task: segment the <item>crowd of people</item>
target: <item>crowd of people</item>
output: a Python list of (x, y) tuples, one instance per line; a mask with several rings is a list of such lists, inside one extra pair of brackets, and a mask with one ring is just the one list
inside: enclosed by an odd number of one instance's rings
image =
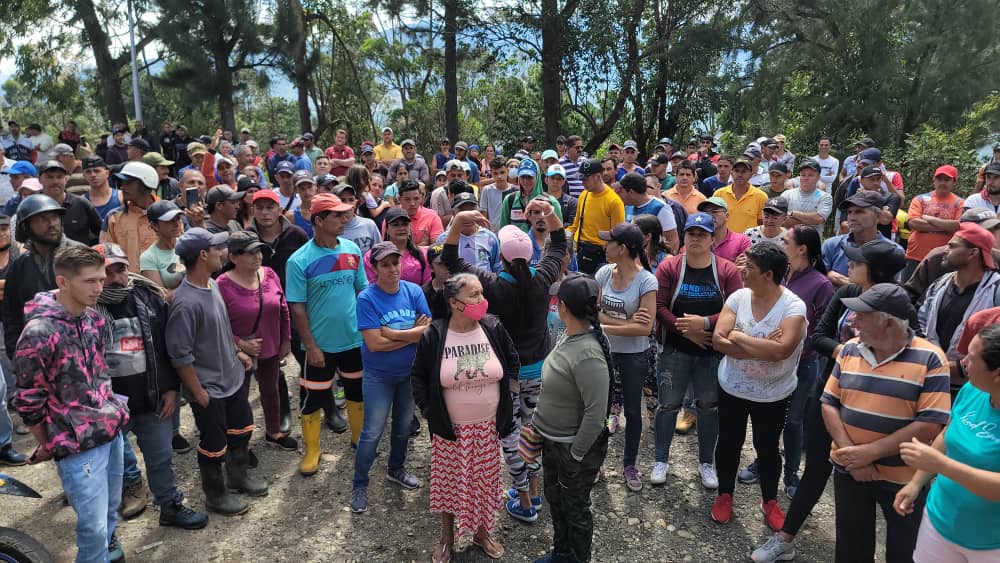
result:
[[(33, 123), (25, 137), (14, 120), (0, 143), (0, 263), (3, 340), (0, 423), (0, 464), (54, 462), (68, 502), (77, 513), (77, 561), (124, 561), (116, 519), (135, 517), (153, 499), (162, 526), (202, 529), (210, 517), (187, 504), (173, 474), (176, 459), (193, 448), (178, 424), (181, 408), (190, 407), (197, 427), (196, 456), (207, 512), (242, 515), (270, 484), (253, 474), (251, 380), (259, 389), (266, 445), (303, 454), (297, 467), (304, 478), (321, 470), (324, 428), (348, 435), (354, 461), (350, 510), (367, 512), (370, 477), (382, 436), (389, 430), (386, 480), (407, 491), (429, 484), (430, 510), (443, 518), (432, 560), (449, 562), (457, 536), (465, 534), (492, 559), (506, 552), (495, 523), (499, 512), (530, 525), (547, 504), (554, 527), (554, 548), (538, 561), (589, 561), (593, 531), (589, 494), (608, 463), (618, 464), (629, 492), (669, 481), (673, 435), (697, 431), (699, 478), (717, 496), (705, 512), (722, 527), (733, 520), (737, 483), (760, 483), (760, 512), (774, 535), (750, 555), (756, 563), (793, 560), (796, 535), (833, 476), (837, 562), (871, 561), (876, 549), (876, 506), (885, 517), (887, 561), (998, 561), (1000, 554), (1000, 284), (1000, 145), (967, 199), (955, 193), (959, 171), (945, 162), (929, 177), (908, 180), (934, 189), (907, 200), (901, 173), (887, 170), (874, 140), (860, 139), (842, 165), (822, 138), (813, 157), (796, 157), (782, 135), (758, 138), (734, 156), (718, 154), (713, 136), (701, 135), (677, 151), (668, 137), (649, 150), (630, 140), (588, 159), (580, 136), (558, 137), (554, 148), (538, 151), (529, 135), (510, 158), (494, 147), (441, 140), (439, 153), (425, 159), (411, 138), (396, 145), (391, 127), (354, 149), (341, 129), (324, 151), (312, 134), (272, 137), (265, 153), (246, 129), (196, 138), (166, 122), (159, 135), (122, 125), (91, 147), (71, 124), (55, 144)], [(431, 445), (430, 471), (418, 476), (408, 469), (408, 451), (425, 424)], [(38, 445), (30, 457), (13, 448), (12, 433), (31, 433)], [(655, 443), (653, 459), (640, 459), (645, 411)], [(286, 374), (298, 375), (298, 429), (294, 423)], [(625, 434), (621, 460), (606, 460), (611, 433)], [(741, 465), (749, 420), (756, 459)], [(144, 454), (145, 483), (128, 435)]]

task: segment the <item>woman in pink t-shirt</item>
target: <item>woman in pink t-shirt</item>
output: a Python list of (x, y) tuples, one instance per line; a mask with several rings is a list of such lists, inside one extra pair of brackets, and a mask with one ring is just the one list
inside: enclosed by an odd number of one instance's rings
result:
[[(422, 286), (431, 280), (432, 274), (432, 268), (426, 257), (426, 247), (419, 247), (414, 243), (410, 230), (411, 220), (405, 211), (400, 208), (393, 208), (386, 213), (385, 234), (385, 240), (393, 243), (403, 254), (400, 265), (401, 269), (401, 279)], [(377, 277), (374, 268), (371, 264), (370, 251), (365, 253), (363, 261), (367, 278), (370, 283), (375, 283)]]
[(449, 307), (449, 317), (434, 320), (425, 332), (417, 348), (411, 375), (414, 399), (427, 421), (432, 440), (430, 488), (430, 511), (442, 513), (442, 533), (432, 557), (435, 562), (450, 561), (455, 538), (455, 521), (457, 516), (459, 535), (472, 531), (474, 544), (482, 548), (489, 557), (496, 559), (503, 555), (504, 547), (492, 537), (496, 513), (503, 503), (500, 437), (509, 434), (513, 427), (513, 408), (510, 384), (517, 381), (520, 365), (510, 337), (497, 318), (486, 314), (488, 304), (478, 278), (471, 274), (457, 274), (445, 283), (444, 291)]

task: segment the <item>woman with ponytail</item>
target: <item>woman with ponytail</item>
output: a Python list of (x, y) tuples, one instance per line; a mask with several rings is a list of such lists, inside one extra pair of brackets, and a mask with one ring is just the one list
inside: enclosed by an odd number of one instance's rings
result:
[(609, 386), (613, 364), (609, 343), (602, 331), (599, 319), (599, 299), (601, 288), (595, 280), (580, 274), (569, 274), (563, 281), (552, 286), (551, 293), (558, 298), (557, 308), (559, 316), (566, 325), (566, 335), (546, 359), (542, 374), (543, 390), (533, 417), (533, 426), (542, 438), (542, 456), (545, 460), (544, 479), (554, 530), (554, 548), (544, 561), (590, 561), (593, 523), (590, 507), (590, 493), (607, 453), (608, 435), (604, 422), (608, 409)]
[(605, 247), (607, 263), (596, 272), (595, 278), (602, 291), (600, 322), (608, 338), (618, 373), (614, 386), (613, 399), (622, 401), (627, 424), (625, 430), (625, 444), (623, 460), (625, 481), (630, 490), (639, 491), (642, 487), (641, 478), (636, 468), (636, 461), (642, 430), (642, 387), (648, 368), (647, 356), (656, 308), (657, 279), (650, 271), (643, 249), (644, 237), (638, 226), (630, 223), (619, 223), (610, 231), (599, 231), (598, 236), (609, 243)]
[(503, 227), (498, 233), (503, 272), (497, 273), (473, 266), (461, 258), (458, 250), (459, 236), (471, 223), (490, 228), (487, 218), (477, 211), (461, 211), (454, 216), (440, 257), (451, 273), (474, 273), (482, 284), (484, 294), (491, 303), (490, 311), (498, 316), (503, 325), (511, 335), (521, 364), (517, 385), (513, 386), (514, 430), (502, 440), (504, 454), (514, 486), (508, 492), (507, 510), (513, 517), (526, 522), (535, 522), (542, 500), (539, 490), (541, 471), (537, 464), (527, 465), (517, 451), (522, 426), (530, 422), (539, 395), (542, 364), (551, 347), (547, 323), (550, 296), (549, 288), (559, 277), (567, 246), (562, 221), (549, 202), (535, 199), (528, 202), (525, 213), (539, 211), (546, 221), (551, 244), (535, 269), (528, 266), (533, 252), (531, 237), (516, 226)]

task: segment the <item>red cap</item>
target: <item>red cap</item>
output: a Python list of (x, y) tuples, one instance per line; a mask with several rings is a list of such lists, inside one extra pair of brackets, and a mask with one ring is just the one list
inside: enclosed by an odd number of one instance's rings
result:
[(949, 165), (942, 165), (937, 168), (934, 173), (934, 178), (940, 175), (944, 175), (953, 179), (957, 181), (958, 175), (958, 171), (955, 166)]
[(961, 223), (960, 229), (955, 234), (974, 247), (979, 248), (985, 267), (989, 270), (997, 269), (992, 253), (995, 237), (991, 232), (976, 224), (972, 223)]
[(330, 193), (320, 193), (312, 198), (310, 210), (310, 214), (316, 214), (328, 211), (334, 211), (338, 212), (347, 211), (354, 209), (354, 205), (344, 203), (336, 196)]
[(280, 200), (277, 194), (273, 190), (267, 189), (262, 189), (254, 193), (252, 197), (252, 202), (254, 203), (260, 200), (268, 200), (272, 201), (280, 206)]

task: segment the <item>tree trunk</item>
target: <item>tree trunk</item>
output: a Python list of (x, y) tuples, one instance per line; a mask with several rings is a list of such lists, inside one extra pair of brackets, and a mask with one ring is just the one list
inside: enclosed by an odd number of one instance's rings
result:
[(562, 54), (563, 48), (561, 28), (562, 22), (557, 0), (542, 0), (541, 19), (542, 45), (541, 62), (542, 66), (541, 77), (542, 87), (546, 146), (555, 146), (555, 140), (560, 135)]
[(445, 123), (446, 135), (454, 144), (459, 138), (457, 65), (458, 67), (457, 36), (459, 9), (459, 0), (445, 0), (444, 27), (444, 41), (445, 49), (444, 72), (445, 114)]
[(94, 55), (101, 92), (101, 100), (104, 111), (112, 123), (127, 123), (127, 116), (121, 86), (120, 73), (121, 67), (111, 53), (110, 46), (110, 40), (97, 14), (93, 0), (75, 0), (73, 6), (78, 18), (82, 21), (89, 43)]
[(236, 130), (235, 123), (235, 114), (233, 72), (229, 64), (229, 58), (230, 52), (221, 41), (213, 51), (216, 85), (221, 123), (222, 129)]

